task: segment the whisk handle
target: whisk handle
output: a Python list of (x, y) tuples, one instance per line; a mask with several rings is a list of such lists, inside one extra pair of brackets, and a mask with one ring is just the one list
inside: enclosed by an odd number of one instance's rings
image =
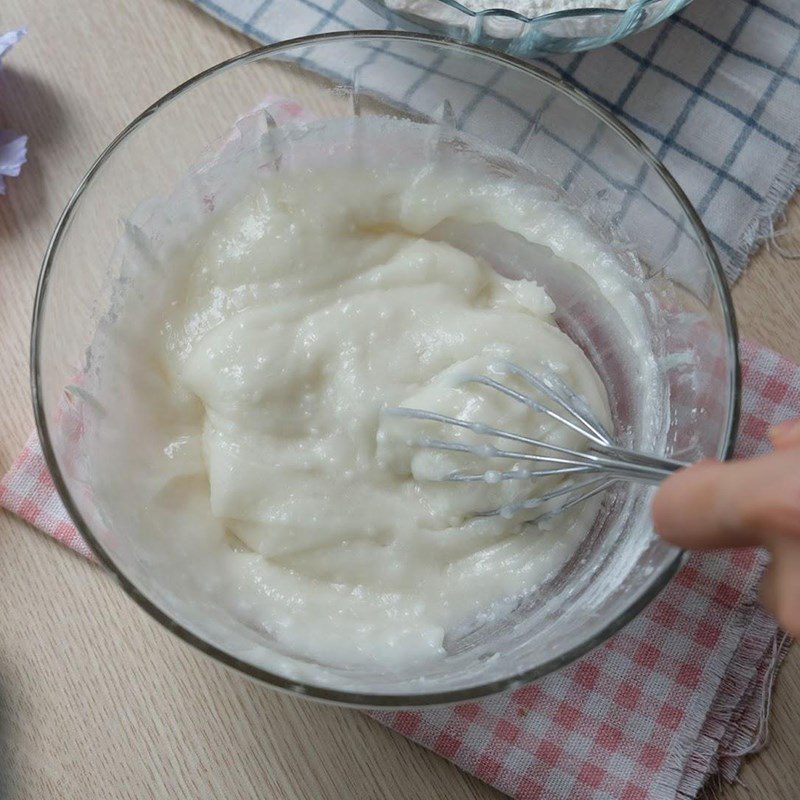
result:
[(650, 455), (612, 446), (591, 449), (602, 456), (604, 471), (615, 477), (643, 483), (658, 484), (678, 470), (688, 466), (688, 464), (671, 459)]

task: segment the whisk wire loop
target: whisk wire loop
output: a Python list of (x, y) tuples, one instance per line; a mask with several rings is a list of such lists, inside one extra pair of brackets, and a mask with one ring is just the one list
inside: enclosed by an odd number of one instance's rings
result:
[(583, 437), (587, 444), (585, 451), (571, 448), (490, 425), (419, 408), (393, 407), (384, 409), (384, 414), (432, 422), (467, 430), (477, 435), (513, 442), (535, 448), (534, 452), (503, 448), (491, 443), (479, 444), (444, 440), (422, 435), (408, 444), (429, 449), (465, 453), (489, 459), (504, 459), (541, 465), (538, 469), (515, 468), (508, 470), (452, 471), (435, 479), (440, 481), (497, 483), (504, 481), (562, 477), (565, 483), (543, 493), (490, 510), (476, 513), (475, 517), (512, 516), (545, 506), (545, 512), (534, 519), (540, 521), (558, 514), (601, 493), (618, 481), (656, 484), (686, 464), (674, 460), (638, 452), (621, 446), (597, 419), (585, 401), (551, 369), (542, 369), (537, 375), (511, 362), (499, 362), (491, 367), (495, 374), (512, 374), (556, 405), (555, 409), (531, 395), (508, 386), (495, 378), (484, 375), (472, 375), (462, 378), (461, 384), (478, 384), (498, 392), (555, 421)]

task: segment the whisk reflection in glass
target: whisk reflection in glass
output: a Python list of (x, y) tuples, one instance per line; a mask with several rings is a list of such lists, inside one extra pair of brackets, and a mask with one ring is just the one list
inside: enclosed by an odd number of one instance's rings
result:
[(596, 417), (582, 398), (553, 370), (542, 368), (534, 373), (514, 363), (504, 361), (494, 364), (491, 372), (516, 376), (521, 382), (552, 402), (553, 408), (528, 393), (513, 388), (488, 375), (467, 375), (459, 383), (482, 385), (526, 406), (579, 434), (587, 443), (587, 450), (577, 450), (489, 425), (418, 408), (388, 407), (382, 411), (388, 415), (438, 423), (468, 430), (475, 434), (524, 445), (543, 452), (526, 452), (490, 444), (471, 444), (422, 436), (409, 442), (415, 446), (428, 449), (467, 453), (480, 458), (505, 459), (537, 465), (532, 469), (515, 467), (509, 470), (453, 471), (437, 478), (444, 481), (498, 483), (502, 481), (533, 481), (546, 477), (563, 476), (566, 482), (541, 494), (474, 514), (478, 517), (500, 516), (510, 518), (520, 513), (548, 506), (542, 514), (528, 521), (534, 522), (553, 517), (601, 493), (618, 481), (657, 484), (677, 470), (688, 465), (674, 460), (638, 452), (621, 446)]

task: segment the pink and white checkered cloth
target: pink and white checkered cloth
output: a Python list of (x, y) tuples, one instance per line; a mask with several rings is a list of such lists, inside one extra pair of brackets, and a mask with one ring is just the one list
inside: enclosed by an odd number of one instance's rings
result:
[[(707, 778), (717, 773), (733, 781), (744, 755), (762, 746), (772, 678), (789, 642), (756, 603), (757, 585), (765, 560), (759, 551), (695, 555), (662, 593), (633, 623), (583, 659), (542, 681), (477, 702), (427, 710), (374, 713), (374, 717), (510, 795), (531, 800), (670, 800), (695, 796)], [(767, 449), (766, 432), (771, 425), (800, 414), (800, 367), (766, 349), (747, 343), (743, 346), (744, 395), (737, 455), (751, 456)], [(83, 555), (91, 558), (89, 549), (74, 528), (54, 488), (34, 434), (0, 485), (0, 504)]]

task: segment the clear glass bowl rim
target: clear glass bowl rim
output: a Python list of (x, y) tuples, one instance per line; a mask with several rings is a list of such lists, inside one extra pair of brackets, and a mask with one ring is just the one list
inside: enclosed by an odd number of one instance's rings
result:
[(195, 85), (221, 72), (284, 51), (329, 41), (404, 40), (472, 53), (527, 72), (531, 78), (545, 83), (592, 113), (615, 131), (658, 173), (680, 205), (705, 252), (722, 306), (731, 366), (728, 384), (731, 399), (724, 443), (718, 458), (731, 457), (739, 420), (741, 383), (737, 327), (729, 288), (719, 259), (709, 235), (694, 208), (671, 174), (630, 129), (590, 98), (568, 83), (525, 61), (478, 46), (427, 34), (366, 30), (337, 32), (301, 37), (257, 48), (214, 65), (175, 87), (131, 121), (100, 154), (82, 178), (58, 219), (44, 256), (35, 295), (31, 332), (30, 375), (34, 417), (45, 461), (56, 488), (74, 524), (97, 558), (118, 580), (124, 591), (153, 618), (181, 639), (222, 664), (272, 687), (302, 696), (344, 705), (378, 708), (398, 708), (446, 704), (469, 701), (528, 683), (560, 669), (595, 648), (637, 616), (664, 587), (684, 562), (686, 554), (680, 551), (652, 577), (650, 584), (596, 634), (565, 652), (535, 667), (504, 678), (461, 689), (417, 694), (374, 694), (334, 689), (291, 680), (237, 658), (198, 636), (173, 619), (145, 596), (125, 575), (95, 537), (72, 498), (57, 462), (45, 415), (41, 369), (42, 323), (50, 273), (58, 252), (59, 244), (80, 199), (95, 175), (123, 141), (158, 110)]
[[(471, 9), (457, 0), (434, 0), (471, 18), (494, 18), (501, 17), (515, 20), (525, 24), (535, 23), (564, 19), (573, 19), (588, 16), (622, 16), (633, 11), (640, 11), (665, 0), (637, 0), (630, 6), (626, 8), (601, 8), (585, 7), (555, 11), (529, 16), (507, 8)], [(380, 0), (381, 4), (393, 13), (399, 13), (387, 6), (385, 0)], [(692, 0), (687, 0), (687, 4)]]

